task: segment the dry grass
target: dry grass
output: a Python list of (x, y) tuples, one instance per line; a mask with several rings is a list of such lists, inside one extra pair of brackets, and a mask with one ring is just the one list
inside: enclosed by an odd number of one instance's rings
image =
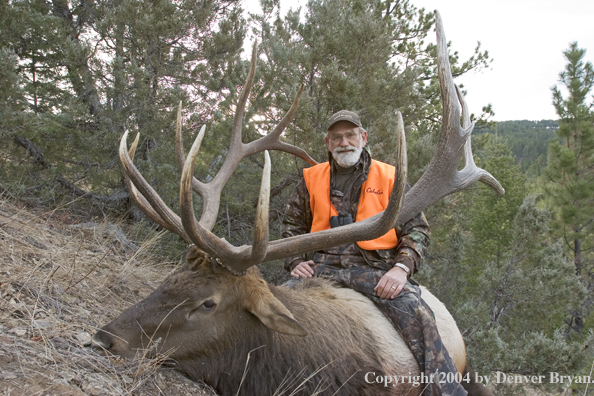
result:
[(125, 308), (138, 301), (156, 287), (174, 267), (176, 263), (163, 264), (153, 253), (160, 234), (155, 234), (141, 243), (128, 241), (120, 228), (110, 223), (74, 225), (83, 222), (62, 213), (25, 210), (6, 200), (0, 200), (0, 395), (216, 395), (203, 385), (194, 383), (175, 372), (159, 367), (162, 359), (137, 359), (133, 361), (100, 356), (84, 346), (98, 327), (104, 325)]

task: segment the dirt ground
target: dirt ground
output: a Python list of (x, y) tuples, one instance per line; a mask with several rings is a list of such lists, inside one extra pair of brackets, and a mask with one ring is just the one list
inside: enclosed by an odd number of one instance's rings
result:
[(159, 367), (159, 361), (139, 358), (133, 361), (100, 356), (84, 346), (97, 329), (110, 321), (114, 316), (152, 291), (178, 263), (161, 263), (153, 254), (159, 233), (141, 242), (128, 239), (120, 226), (110, 223), (86, 223), (62, 212), (27, 208), (5, 200), (0, 200), (0, 396), (21, 395), (215, 395), (205, 385), (193, 383), (174, 371)]

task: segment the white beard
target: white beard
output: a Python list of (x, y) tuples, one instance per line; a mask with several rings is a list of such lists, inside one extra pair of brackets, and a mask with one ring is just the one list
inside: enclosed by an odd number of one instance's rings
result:
[[(333, 157), (339, 166), (346, 168), (350, 167), (356, 164), (360, 157), (362, 150), (361, 146), (360, 148), (350, 145), (346, 147), (336, 147), (332, 153)], [(362, 146), (362, 141), (359, 145)]]

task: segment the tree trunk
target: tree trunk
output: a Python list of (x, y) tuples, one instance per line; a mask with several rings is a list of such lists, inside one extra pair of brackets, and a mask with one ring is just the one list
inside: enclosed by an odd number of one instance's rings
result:
[(581, 249), (582, 243), (581, 239), (576, 238), (574, 241), (574, 262), (576, 274), (579, 278), (581, 276), (582, 270), (582, 253)]

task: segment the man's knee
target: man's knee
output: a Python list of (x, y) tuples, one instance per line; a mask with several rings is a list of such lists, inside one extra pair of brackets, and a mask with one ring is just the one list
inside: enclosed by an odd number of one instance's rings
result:
[(383, 299), (375, 298), (374, 300), (379, 309), (390, 318), (393, 322), (397, 321), (399, 322), (402, 320), (394, 320), (398, 317), (403, 316), (410, 316), (419, 319), (424, 323), (426, 320), (433, 321), (435, 317), (431, 309), (422, 298), (420, 288), (407, 282), (407, 283), (401, 292), (393, 299)]
[(405, 304), (413, 306), (417, 306), (422, 304), (421, 291), (419, 287), (414, 285), (409, 282), (408, 281), (399, 294), (392, 300), (387, 300), (393, 302), (397, 304)]

